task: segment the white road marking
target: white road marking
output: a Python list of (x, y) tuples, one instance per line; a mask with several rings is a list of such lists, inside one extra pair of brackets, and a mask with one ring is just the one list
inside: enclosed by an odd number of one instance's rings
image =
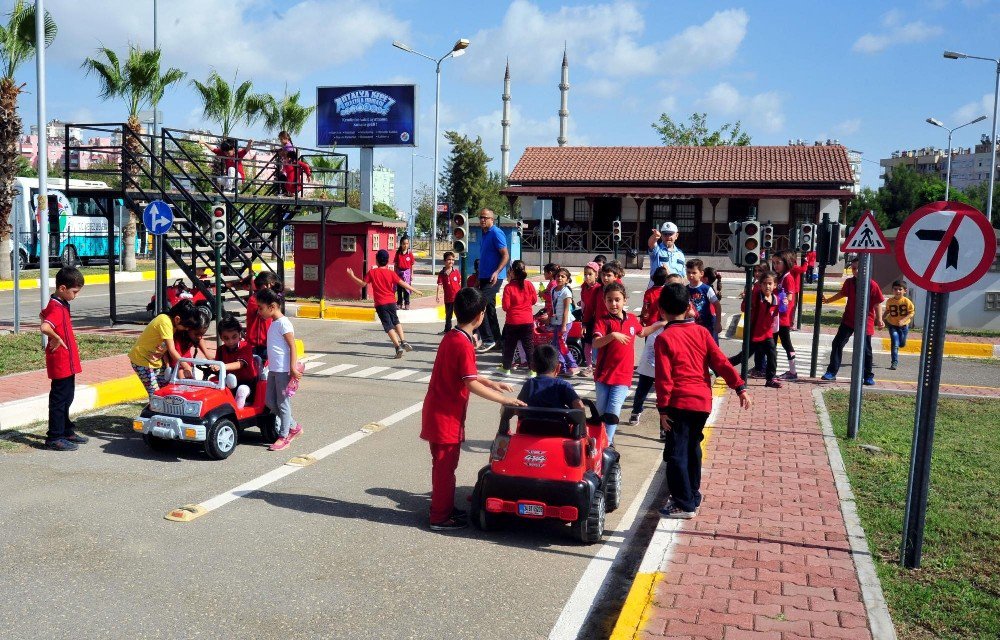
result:
[(325, 365), (320, 361), (314, 360), (304, 361), (304, 370), (307, 371), (316, 367)]
[(358, 378), (369, 377), (391, 368), (387, 366), (373, 366), (365, 369), (347, 374), (346, 377), (356, 377)]
[(415, 381), (419, 383), (428, 382), (429, 382), (431, 378), (431, 375), (427, 375)]
[(298, 358), (298, 362), (302, 362), (304, 363), (316, 359), (322, 356), (319, 354), (308, 354), (300, 358)]
[(340, 364), (321, 371), (317, 371), (314, 375), (319, 376), (328, 376), (332, 375), (355, 368), (358, 365), (350, 364)]
[[(307, 467), (283, 465), (282, 466), (205, 501), (201, 502), (198, 506), (203, 507), (207, 512), (212, 511), (277, 481)], [(374, 433), (373, 431), (360, 429), (309, 454), (318, 461), (357, 442)], [(421, 410), (423, 405), (422, 400), (395, 413), (377, 422), (382, 426), (386, 427), (390, 426)]]
[(382, 379), (387, 380), (399, 380), (410, 376), (414, 374), (419, 373), (419, 370), (407, 369), (402, 369), (388, 374), (382, 377)]

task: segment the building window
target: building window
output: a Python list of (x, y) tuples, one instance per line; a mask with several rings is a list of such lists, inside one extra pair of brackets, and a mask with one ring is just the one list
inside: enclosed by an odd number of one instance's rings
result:
[(581, 221), (585, 222), (591, 219), (590, 203), (585, 199), (575, 199), (572, 220), (575, 221)]
[(387, 250), (395, 250), (396, 246), (396, 237), (395, 233), (390, 233), (387, 237)]
[(792, 229), (804, 223), (817, 223), (819, 211), (819, 203), (816, 201), (791, 201), (790, 224)]
[(675, 202), (667, 201), (653, 201), (648, 204), (647, 219), (655, 228), (660, 228), (664, 222), (670, 221), (676, 224), (680, 233), (695, 233), (697, 225), (697, 205), (693, 202), (679, 201)]
[(380, 236), (377, 232), (376, 234), (372, 235), (372, 248), (371, 246), (372, 251), (376, 251), (380, 249)]
[(341, 236), (341, 252), (348, 253), (354, 253), (356, 250), (356, 236)]
[(696, 208), (694, 204), (676, 204), (674, 207), (674, 221), (681, 233), (691, 233), (695, 231), (697, 223), (696, 216)]

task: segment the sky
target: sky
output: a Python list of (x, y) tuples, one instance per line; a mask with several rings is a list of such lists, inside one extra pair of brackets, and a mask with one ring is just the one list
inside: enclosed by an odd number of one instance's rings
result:
[[(557, 144), (560, 66), (565, 45), (570, 65), (569, 145), (660, 145), (652, 125), (663, 112), (682, 122), (693, 112), (706, 112), (712, 127), (739, 120), (755, 144), (786, 144), (790, 139), (835, 140), (863, 153), (862, 183), (877, 188), (880, 159), (899, 149), (947, 146), (947, 132), (924, 122), (932, 116), (953, 127), (985, 114), (989, 119), (955, 132), (953, 146), (973, 146), (992, 126), (995, 66), (985, 61), (943, 59), (943, 50), (1000, 58), (1000, 0), (912, 0), (908, 2), (692, 2), (673, 0), (630, 0), (601, 2), (406, 0), (160, 0), (158, 34), (164, 64), (188, 72), (186, 81), (168, 92), (160, 106), (166, 127), (209, 128), (188, 79), (205, 79), (214, 68), (225, 78), (252, 79), (256, 90), (281, 96), (286, 87), (313, 105), (317, 86), (398, 83), (418, 84), (418, 148), (375, 149), (375, 162), (395, 170), (397, 208), (409, 209), (411, 161), (417, 186), (433, 180), (433, 153), (435, 68), (433, 62), (391, 47), (395, 39), (438, 59), (461, 37), (472, 41), (464, 56), (443, 62), (440, 111), (441, 163), (449, 152), (442, 135), (448, 129), (482, 139), (493, 170), (500, 171), (501, 99), (504, 64), (509, 60), (512, 82), (511, 169), (526, 146)], [(152, 47), (153, 0), (48, 0), (44, 3), (60, 30), (46, 57), (47, 118), (79, 122), (121, 122), (125, 117), (122, 103), (100, 101), (97, 80), (81, 71), (81, 61), (102, 45), (124, 52), (129, 42)], [(21, 66), (16, 78), (27, 85), (19, 105), (26, 129), (37, 122), (35, 63)], [(295, 141), (306, 148), (316, 145), (315, 122), (311, 120)], [(242, 128), (234, 133), (263, 138), (260, 128)], [(351, 168), (359, 166), (357, 149), (346, 150)], [(14, 0), (0, 0), (0, 12), (8, 13)]]

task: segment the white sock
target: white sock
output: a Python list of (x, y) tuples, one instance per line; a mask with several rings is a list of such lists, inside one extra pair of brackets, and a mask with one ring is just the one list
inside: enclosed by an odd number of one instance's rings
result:
[(245, 385), (238, 385), (235, 396), (236, 404), (237, 408), (242, 409), (245, 407), (246, 401), (249, 395), (250, 391), (249, 387)]

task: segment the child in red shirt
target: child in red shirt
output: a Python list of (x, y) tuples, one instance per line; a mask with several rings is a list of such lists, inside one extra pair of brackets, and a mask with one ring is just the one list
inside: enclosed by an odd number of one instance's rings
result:
[(581, 299), (583, 334), (582, 338), (585, 366), (580, 375), (586, 377), (591, 377), (593, 373), (593, 358), (594, 354), (592, 333), (597, 314), (600, 309), (606, 310), (603, 300), (603, 287), (597, 280), (601, 267), (597, 262), (589, 262), (584, 269), (584, 281), (581, 287)]
[[(777, 352), (774, 338), (775, 326), (778, 322), (779, 312), (778, 298), (775, 293), (777, 277), (773, 272), (765, 271), (751, 295), (750, 328), (750, 347), (756, 361), (766, 360), (765, 367), (766, 387), (781, 388), (783, 383), (775, 379)], [(728, 360), (733, 365), (740, 364), (744, 360), (742, 351)], [(741, 304), (741, 311), (746, 309), (746, 299)]]
[(644, 328), (656, 323), (659, 319), (659, 310), (658, 301), (659, 293), (665, 283), (667, 278), (667, 269), (664, 267), (658, 267), (654, 272), (651, 278), (653, 286), (646, 290), (644, 294), (640, 315), (640, 322)]
[(510, 375), (515, 348), (520, 344), (524, 352), (524, 362), (532, 362), (534, 325), (533, 307), (537, 302), (537, 294), (534, 286), (527, 278), (525, 262), (516, 259), (510, 266), (510, 282), (505, 286), (502, 296), (502, 307), (506, 314), (506, 319), (503, 334), (504, 340), (501, 370)]
[(245, 177), (242, 159), (246, 156), (253, 144), (253, 140), (249, 140), (243, 149), (237, 149), (237, 141), (232, 138), (226, 138), (217, 149), (206, 142), (200, 143), (221, 160), (221, 170), (215, 181), (220, 190), (231, 190), (238, 189)]
[(543, 281), (545, 284), (540, 288), (539, 295), (544, 305), (544, 309), (539, 313), (551, 318), (553, 311), (551, 299), (551, 292), (558, 286), (556, 282), (556, 275), (560, 268), (560, 266), (554, 263), (548, 263), (543, 268)]
[(788, 371), (780, 377), (786, 380), (797, 380), (796, 361), (796, 352), (790, 336), (791, 328), (795, 321), (796, 309), (798, 298), (800, 278), (805, 271), (805, 267), (796, 265), (795, 254), (789, 250), (783, 250), (774, 255), (771, 259), (772, 267), (777, 277), (777, 288), (779, 304), (779, 328), (774, 337), (775, 341), (780, 341), (788, 360)]
[(283, 291), (283, 287), (275, 274), (270, 271), (263, 271), (256, 275), (253, 281), (253, 289), (247, 301), (247, 316), (246, 339), (252, 349), (253, 354), (259, 356), (265, 363), (267, 359), (267, 332), (271, 323), (270, 318), (263, 318), (259, 313), (255, 292), (264, 289), (270, 289), (281, 295)]
[(461, 288), (461, 273), (454, 267), (455, 253), (448, 251), (443, 254), (444, 265), (437, 278), (436, 303), (440, 305), (442, 291), (444, 296), (445, 314), (445, 327), (442, 335), (451, 330), (455, 296)]
[(419, 296), (419, 291), (402, 281), (396, 273), (388, 267), (389, 259), (389, 254), (387, 250), (381, 248), (376, 255), (377, 267), (370, 270), (365, 276), (364, 280), (357, 277), (351, 268), (347, 268), (346, 273), (359, 286), (364, 287), (370, 284), (375, 310), (384, 330), (389, 337), (396, 351), (395, 359), (402, 358), (404, 351), (413, 351), (412, 347), (405, 339), (403, 329), (398, 319), (395, 292), (396, 287), (400, 286)]
[(502, 394), (514, 391), (510, 385), (493, 381), (478, 374), (472, 334), (484, 320), (486, 302), (480, 290), (465, 287), (456, 294), (455, 311), (458, 326), (443, 337), (436, 355), (426, 396), (423, 404), (420, 437), (429, 443), (432, 460), (432, 480), (430, 518), (430, 529), (437, 531), (450, 531), (467, 527), (467, 513), (454, 505), (456, 479), (455, 475), (462, 443), (465, 439), (465, 422), (470, 392), (497, 403), (515, 406), (525, 406), (524, 402)]
[(633, 343), (643, 329), (635, 315), (627, 313), (627, 290), (621, 283), (614, 282), (604, 287), (604, 297), (607, 313), (595, 321), (594, 336), (594, 346), (598, 349), (596, 365), (594, 371), (598, 411), (605, 423), (608, 439), (612, 443), (620, 418), (620, 412), (632, 383), (635, 356)]
[(70, 420), (69, 411), (75, 396), (75, 375), (83, 371), (71, 319), (70, 305), (84, 285), (84, 277), (78, 269), (63, 267), (56, 274), (56, 290), (41, 315), (40, 332), (49, 339), (45, 351), (46, 371), (51, 382), (49, 398), (48, 417), (49, 425), (45, 441), (46, 448), (59, 451), (70, 451), (78, 449), (78, 444), (86, 443), (89, 439), (74, 432), (75, 424)]
[[(412, 272), (414, 264), (414, 255), (410, 248), (410, 243), (409, 238), (404, 236), (399, 242), (399, 247), (394, 258), (394, 264), (395, 270), (400, 279), (407, 284), (412, 284)], [(396, 292), (397, 300), (397, 306), (405, 310), (409, 310), (410, 298), (410, 294), (408, 290), (402, 287), (397, 287)]]
[(256, 387), (256, 380), (259, 373), (254, 357), (253, 351), (249, 343), (242, 339), (243, 329), (238, 319), (231, 315), (227, 315), (219, 325), (219, 334), (221, 345), (216, 358), (226, 364), (224, 374), (233, 374), (238, 382), (235, 392), (236, 407), (243, 409), (251, 392)]
[(284, 174), (285, 179), (284, 183), (285, 195), (290, 196), (294, 196), (303, 192), (303, 174), (307, 180), (311, 180), (312, 174), (311, 167), (304, 161), (298, 158), (298, 152), (294, 149), (289, 150), (283, 150), (286, 157), (282, 165), (281, 169)]
[(655, 341), (655, 382), (661, 429), (667, 432), (664, 453), (666, 476), (671, 498), (660, 513), (668, 518), (690, 519), (695, 516), (702, 499), (700, 491), (701, 473), (701, 446), (704, 426), (712, 407), (710, 368), (738, 393), (740, 404), (745, 410), (752, 404), (744, 382), (717, 345), (709, 331), (686, 316), (690, 301), (687, 287), (681, 284), (668, 284), (663, 289), (659, 303), (662, 315), (669, 323)]
[(466, 287), (478, 288), (478, 281), (479, 259), (474, 260), (474, 267), (473, 271), (467, 278), (466, 283)]
[[(857, 302), (857, 276), (855, 275), (845, 280), (840, 291), (832, 296), (823, 298), (824, 303), (831, 303), (845, 297), (847, 301), (840, 325), (831, 345), (830, 363), (821, 380), (835, 381), (841, 363), (843, 348), (855, 330), (855, 310)], [(873, 367), (873, 357), (871, 339), (877, 326), (880, 330), (885, 327), (883, 316), (885, 298), (877, 282), (873, 278), (870, 282), (868, 306), (866, 317), (863, 364), (864, 370), (864, 385), (875, 385)], [(856, 254), (850, 261), (851, 273), (858, 274), (859, 259)]]

